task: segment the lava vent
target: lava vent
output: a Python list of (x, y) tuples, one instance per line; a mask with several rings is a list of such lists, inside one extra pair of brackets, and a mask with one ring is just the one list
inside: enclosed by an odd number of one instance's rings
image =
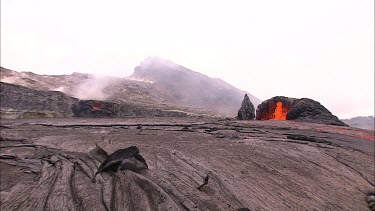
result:
[(257, 107), (256, 116), (256, 120), (285, 120), (287, 119), (287, 115), (291, 108), (291, 105), (295, 99), (281, 96), (277, 96), (265, 101)]

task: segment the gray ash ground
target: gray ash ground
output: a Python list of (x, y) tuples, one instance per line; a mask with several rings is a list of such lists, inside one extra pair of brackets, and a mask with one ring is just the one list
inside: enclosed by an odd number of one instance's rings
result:
[[(368, 195), (374, 188), (374, 131), (289, 121), (238, 121), (230, 119), (177, 118), (92, 119), (68, 118), (70, 119), (46, 119), (2, 120), (1, 125), (0, 171), (1, 181), (1, 210), (183, 210), (236, 210), (240, 208), (247, 208), (251, 210), (369, 210)], [(126, 170), (111, 174), (104, 172), (98, 175), (94, 183), (92, 179), (100, 164), (106, 157), (96, 144), (109, 153), (131, 146), (137, 146), (147, 162), (149, 169), (137, 173)], [(210, 175), (208, 183), (198, 190), (207, 174)]]

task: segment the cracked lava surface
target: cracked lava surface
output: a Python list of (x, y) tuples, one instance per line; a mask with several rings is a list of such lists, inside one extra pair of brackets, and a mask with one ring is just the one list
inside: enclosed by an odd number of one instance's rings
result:
[[(70, 119), (46, 119), (2, 120), (1, 125), (0, 171), (1, 185), (1, 210), (183, 210), (234, 210), (247, 207), (251, 210), (368, 210), (365, 194), (374, 189), (374, 131), (342, 127), (286, 121), (239, 121), (227, 119), (183, 118), (78, 119)], [(150, 168), (139, 173), (124, 170), (112, 175), (104, 172), (98, 175), (95, 182), (91, 180), (99, 165), (105, 158), (96, 144), (110, 154), (118, 149), (136, 145)], [(206, 185), (198, 190), (204, 179), (209, 172), (211, 177)]]

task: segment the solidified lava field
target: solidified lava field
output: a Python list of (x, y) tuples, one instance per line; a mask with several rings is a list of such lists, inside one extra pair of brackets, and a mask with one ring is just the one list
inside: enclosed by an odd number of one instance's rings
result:
[[(1, 210), (209, 210), (236, 210), (240, 208), (247, 208), (251, 210), (369, 210), (365, 195), (374, 190), (374, 131), (289, 121), (238, 121), (231, 119), (187, 118), (140, 118), (118, 119), (90, 119), (68, 118), (66, 119), (45, 119), (1, 120), (0, 172), (1, 180)], [(96, 181), (91, 180), (105, 156), (101, 148), (110, 153), (133, 145), (138, 147), (150, 168), (137, 173), (126, 170), (111, 174), (103, 172), (96, 177)], [(208, 183), (198, 190), (207, 174), (209, 174)]]

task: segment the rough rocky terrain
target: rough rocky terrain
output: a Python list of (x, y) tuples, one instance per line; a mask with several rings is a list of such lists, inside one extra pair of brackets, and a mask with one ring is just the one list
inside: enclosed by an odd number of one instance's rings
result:
[[(237, 121), (232, 119), (180, 118), (154, 118), (100, 119), (69, 118), (51, 119), (32, 119), (2, 120), (0, 145), (1, 210), (209, 210), (236, 210), (240, 208), (257, 210), (369, 210), (367, 200), (372, 196), (367, 196), (374, 188), (374, 133), (370, 131), (346, 127), (287, 121)], [(105, 158), (105, 153), (96, 144), (109, 153), (131, 146), (137, 146), (150, 168), (138, 174), (130, 171), (120, 171), (113, 175), (102, 173), (97, 176), (96, 182), (92, 182), (92, 178), (98, 167)], [(199, 189), (208, 173), (208, 183)]]

